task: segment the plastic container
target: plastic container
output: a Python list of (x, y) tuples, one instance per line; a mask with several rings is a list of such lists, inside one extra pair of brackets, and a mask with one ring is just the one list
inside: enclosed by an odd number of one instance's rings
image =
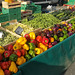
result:
[(4, 14), (0, 15), (0, 23), (3, 22), (9, 21), (9, 14)]
[(21, 13), (21, 7), (16, 7), (18, 8), (13, 8), (9, 9), (5, 8), (2, 8), (2, 13), (4, 14), (8, 14), (6, 13), (11, 14)]

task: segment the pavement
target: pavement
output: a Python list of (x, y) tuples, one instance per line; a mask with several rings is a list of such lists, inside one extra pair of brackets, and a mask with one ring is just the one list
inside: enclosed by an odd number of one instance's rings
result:
[(75, 61), (63, 74), (61, 75), (75, 75)]

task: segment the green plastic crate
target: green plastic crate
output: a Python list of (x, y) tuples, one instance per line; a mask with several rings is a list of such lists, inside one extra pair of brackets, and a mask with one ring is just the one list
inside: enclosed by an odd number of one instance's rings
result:
[(21, 10), (27, 10), (27, 7), (21, 7)]
[(10, 9), (2, 8), (2, 13), (4, 14), (8, 14), (6, 13), (11, 14), (15, 14), (21, 12), (21, 7), (17, 7), (19, 8), (12, 8)]
[(39, 55), (38, 55), (34, 58), (33, 58), (25, 63), (18, 67), (19, 69), (20, 70), (21, 70), (22, 75), (61, 75), (61, 73), (65, 71), (67, 68), (68, 70), (68, 68), (75, 60), (75, 34), (73, 34), (73, 35), (61, 42), (51, 48)]
[(21, 13), (18, 13), (17, 16), (17, 21), (20, 21), (21, 19)]
[(0, 23), (3, 22), (9, 21), (9, 14), (4, 14), (0, 15)]
[(64, 1), (64, 4), (71, 5), (75, 5), (75, 0), (71, 0), (67, 1)]
[(17, 9), (17, 13), (21, 13), (21, 7), (18, 7)]
[(26, 7), (30, 4), (21, 4), (21, 7)]
[(10, 21), (16, 19), (17, 19), (17, 14), (9, 14), (9, 17)]

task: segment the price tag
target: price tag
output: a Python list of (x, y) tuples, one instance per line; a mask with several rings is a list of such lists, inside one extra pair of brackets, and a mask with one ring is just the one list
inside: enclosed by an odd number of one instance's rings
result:
[(30, 16), (26, 19), (28, 19), (28, 21), (32, 20), (34, 17), (35, 16)]
[(15, 31), (16, 34), (20, 35), (23, 31), (23, 30), (19, 25), (18, 27)]

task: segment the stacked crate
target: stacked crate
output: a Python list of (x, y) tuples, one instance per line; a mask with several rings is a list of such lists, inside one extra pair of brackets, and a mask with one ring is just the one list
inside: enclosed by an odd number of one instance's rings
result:
[(9, 15), (7, 14), (0, 14), (0, 23), (4, 22), (9, 21)]
[(40, 5), (36, 5), (33, 3), (31, 3), (28, 7), (29, 10), (32, 10), (33, 13), (41, 13), (41, 6)]
[(35, 3), (27, 4), (22, 3), (21, 6), (21, 10), (32, 10), (32, 13), (41, 13), (41, 7), (42, 6), (38, 5), (33, 4)]
[(22, 10), (26, 11), (29, 5), (30, 5), (30, 1), (24, 1), (26, 2), (21, 2), (21, 10)]
[(38, 4), (34, 12), (35, 13), (41, 13), (41, 6), (39, 5)]
[(64, 4), (71, 5), (75, 5), (75, 0), (64, 0)]
[(19, 2), (10, 3), (6, 2), (3, 1), (2, 4), (2, 13), (4, 14), (8, 14), (9, 16), (9, 21), (16, 19), (17, 19), (17, 21), (21, 20), (21, 3)]

